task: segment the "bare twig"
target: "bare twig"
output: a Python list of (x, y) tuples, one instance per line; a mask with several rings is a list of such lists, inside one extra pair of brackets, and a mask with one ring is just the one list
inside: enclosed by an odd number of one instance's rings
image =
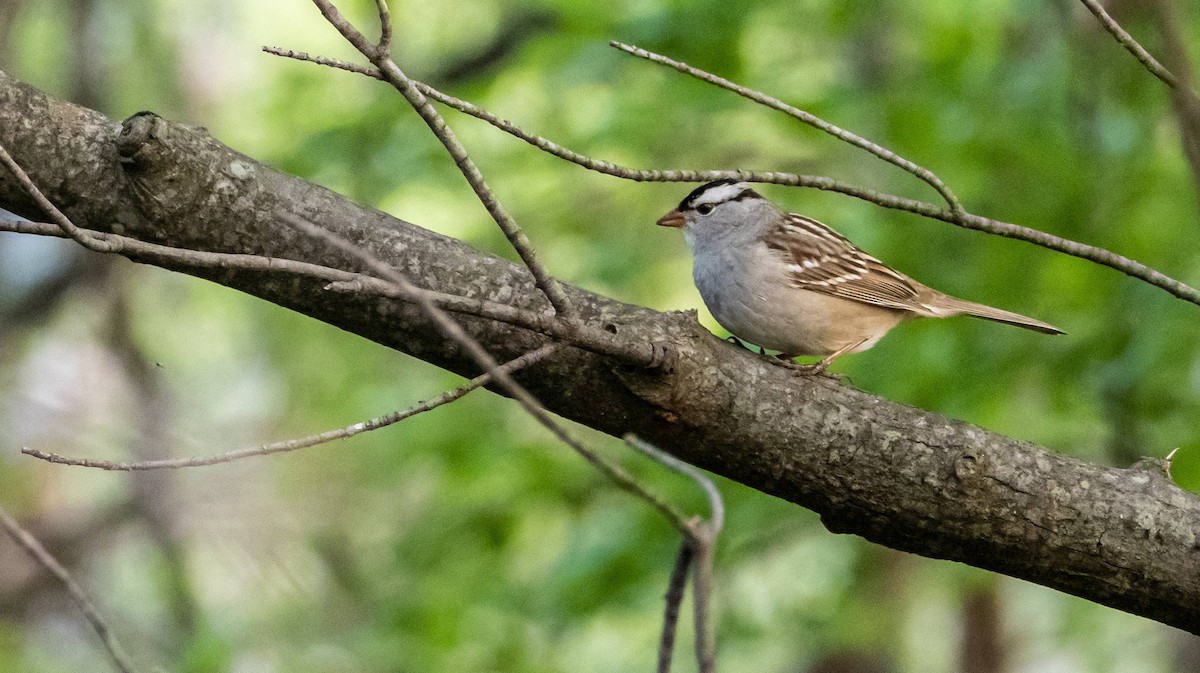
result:
[[(558, 282), (546, 270), (539, 260), (528, 238), (502, 205), (488, 186), (479, 170), (463, 146), (438, 112), (408, 77), (391, 59), (387, 50), (373, 44), (340, 14), (329, 0), (313, 0), (327, 20), (361, 53), (377, 66), (387, 81), (402, 94), (446, 149), (482, 203), (497, 223), (533, 276), (537, 285), (554, 308), (558, 316), (564, 319), (572, 318), (572, 309), (569, 301)], [(386, 15), (386, 5), (380, 2), (381, 19)], [(390, 40), (390, 27), (387, 33)]]
[(1098, 0), (1081, 0), (1088, 10), (1093, 14), (1106, 30), (1152, 74), (1174, 90), (1179, 84), (1178, 78), (1159, 62), (1110, 16)]
[[(457, 400), (492, 381), (495, 376), (494, 372), (486, 372), (467, 383), (428, 401), (424, 401), (406, 409), (341, 428), (299, 438), (203, 457), (153, 460), (134, 462), (119, 462), (62, 456), (26, 447), (21, 450), (26, 455), (53, 463), (86, 467), (115, 471), (139, 471), (196, 467), (227, 463), (246, 458), (292, 451), (352, 437), (356, 435), (386, 427)], [(549, 344), (501, 365), (494, 371), (508, 374), (534, 364), (559, 348), (559, 344)]]
[[(484, 182), (466, 151), (425, 96), (388, 56), (367, 40), (363, 34), (350, 24), (328, 0), (313, 0), (327, 20), (357, 49), (372, 62), (395, 88), (402, 93), (446, 148), (498, 223), (506, 233), (536, 278), (544, 271), (536, 261), (531, 248), (515, 222), (499, 216), (503, 210)], [(527, 390), (506, 373), (500, 371), (493, 357), (437, 304), (417, 294), (417, 302), (445, 335), (460, 345), (486, 371), (495, 373), (497, 381), (530, 415), (561, 441), (579, 454), (619, 487), (645, 500), (682, 530), (686, 528), (686, 518), (668, 502), (642, 485), (619, 465), (599, 455), (571, 436)], [(376, 273), (392, 282), (403, 292), (413, 294), (417, 288), (401, 273), (374, 255), (325, 230), (289, 213), (278, 213), (281, 218), (293, 226), (358, 258)], [(571, 308), (560, 285), (546, 274), (546, 284), (539, 281), (539, 286), (554, 306), (559, 317), (569, 318)]]
[[(644, 367), (654, 367), (663, 363), (664, 351), (653, 344), (631, 343), (609, 332), (586, 324), (568, 325), (548, 315), (519, 308), (515, 306), (417, 288), (410, 295), (394, 284), (374, 277), (300, 261), (240, 253), (221, 253), (183, 249), (145, 242), (111, 233), (87, 231), (88, 236), (103, 244), (108, 253), (196, 268), (216, 268), (289, 273), (330, 281), (327, 289), (345, 293), (374, 295), (416, 302), (418, 294), (453, 312), (494, 320), (556, 338), (588, 351), (617, 358)], [(46, 223), (12, 220), (0, 220), (0, 231), (67, 237), (59, 226)]]
[(262, 46), (262, 52), (290, 59), (312, 63), (363, 75), (381, 81), (387, 81), (378, 68), (371, 66), (365, 66), (334, 58), (311, 54), (301, 51), (269, 46)]
[(114, 666), (123, 673), (133, 673), (135, 670), (108, 623), (81, 587), (64, 567), (27, 531), (4, 509), (0, 507), (0, 525), (14, 541), (20, 547), (41, 566), (63, 584), (72, 599), (82, 611), (85, 617), (102, 642)]
[(931, 171), (877, 144), (828, 122), (806, 111), (801, 110), (778, 99), (737, 84), (727, 79), (693, 67), (687, 64), (641, 48), (612, 40), (610, 45), (626, 53), (667, 66), (706, 82), (728, 90), (752, 101), (784, 113), (873, 155), (906, 171), (924, 181), (936, 190), (946, 201), (952, 211), (962, 212), (963, 208), (958, 198), (942, 180)]
[[(470, 103), (445, 94), (423, 83), (413, 82), (426, 96), (486, 122), (548, 153), (591, 170), (629, 180), (651, 182), (704, 182), (727, 178), (746, 181), (812, 188), (840, 193), (891, 209), (900, 210), (943, 221), (965, 228), (1023, 241), (1109, 267), (1166, 291), (1183, 300), (1200, 305), (1200, 291), (1149, 266), (1106, 249), (1068, 239), (1034, 229), (965, 212), (958, 212), (926, 202), (846, 184), (825, 176), (801, 175), (782, 172), (739, 170), (651, 170), (630, 168), (591, 158), (523, 130), (511, 122)], [(377, 69), (319, 56), (271, 47), (263, 47), (268, 53), (349, 71), (382, 80), (383, 76)]]
[(679, 551), (670, 577), (668, 590), (665, 596), (665, 606), (663, 620), (663, 627), (659, 647), (656, 673), (669, 673), (671, 666), (679, 613), (687, 582), (688, 574), (694, 553), (690, 541), (685, 540)]
[[(615, 177), (641, 182), (703, 182), (731, 178), (747, 181), (813, 188), (842, 193), (887, 207), (918, 212), (940, 210), (938, 206), (842, 183), (824, 176), (802, 175), (783, 172), (744, 170), (639, 169), (627, 167), (586, 156), (545, 138), (525, 131), (514, 123), (469, 102), (444, 93), (423, 82), (412, 80), (415, 86), (428, 98), (481, 120), (545, 152), (585, 168)], [(262, 47), (263, 51), (270, 54), (342, 70), (385, 81), (384, 75), (376, 68), (303, 52), (275, 47)]]

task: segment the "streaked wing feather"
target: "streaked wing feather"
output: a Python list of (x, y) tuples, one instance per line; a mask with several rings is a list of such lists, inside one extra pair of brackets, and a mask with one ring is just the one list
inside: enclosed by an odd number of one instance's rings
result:
[(794, 287), (814, 291), (876, 305), (906, 310), (921, 310), (918, 287), (912, 281), (861, 250), (842, 235), (815, 220), (789, 212), (779, 225), (764, 235), (763, 240), (768, 248), (780, 255), (788, 265), (790, 280)]

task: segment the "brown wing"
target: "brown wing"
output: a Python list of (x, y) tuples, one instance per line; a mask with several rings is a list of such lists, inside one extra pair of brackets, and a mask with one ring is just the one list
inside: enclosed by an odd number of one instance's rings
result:
[(926, 312), (919, 297), (923, 287), (864, 252), (843, 236), (818, 221), (789, 212), (779, 224), (763, 236), (764, 243), (773, 251), (782, 256), (788, 267), (790, 281), (794, 287), (891, 308)]

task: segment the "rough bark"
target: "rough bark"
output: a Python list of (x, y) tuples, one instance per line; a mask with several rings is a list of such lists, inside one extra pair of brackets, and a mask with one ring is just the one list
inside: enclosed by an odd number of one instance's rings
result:
[[(565, 349), (519, 377), (552, 411), (615, 436), (633, 431), (691, 463), (816, 511), (831, 531), (856, 534), (893, 548), (995, 570), (1200, 634), (1200, 499), (1176, 487), (1153, 465), (1122, 469), (1097, 466), (822, 379), (797, 376), (710, 335), (687, 313), (659, 313), (567, 287), (581, 317), (633, 342), (668, 341), (677, 355), (669, 368), (645, 370), (577, 349)], [(374, 252), (427, 288), (541, 310), (546, 305), (522, 267), (351, 201), (234, 152), (202, 131), (141, 114), (120, 125), (95, 112), (59, 101), (0, 72), (0, 140), (46, 192), (80, 226), (201, 250), (256, 253), (354, 269), (355, 264), (279, 222), (274, 213), (281, 208), (305, 217)], [(469, 356), (441, 337), (418, 309), (400, 301), (323, 292), (322, 283), (275, 272), (179, 269), (275, 302), (463, 375), (478, 373)], [(464, 325), (500, 359), (510, 358), (544, 340), (540, 335), (483, 319), (463, 318)], [(0, 174), (0, 206), (40, 220), (10, 176)]]

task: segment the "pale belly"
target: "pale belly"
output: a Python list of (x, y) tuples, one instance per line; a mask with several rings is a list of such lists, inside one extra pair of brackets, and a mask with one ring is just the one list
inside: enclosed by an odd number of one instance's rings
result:
[[(827, 355), (861, 342), (849, 352), (858, 352), (871, 347), (906, 316), (905, 312), (871, 305), (779, 284), (779, 279), (784, 277), (781, 269), (765, 264), (757, 266), (738, 283), (729, 281), (733, 274), (710, 273), (706, 276), (694, 273), (694, 280), (707, 307), (719, 323), (737, 337), (762, 347), (789, 355)], [(716, 271), (721, 267), (707, 267)]]

